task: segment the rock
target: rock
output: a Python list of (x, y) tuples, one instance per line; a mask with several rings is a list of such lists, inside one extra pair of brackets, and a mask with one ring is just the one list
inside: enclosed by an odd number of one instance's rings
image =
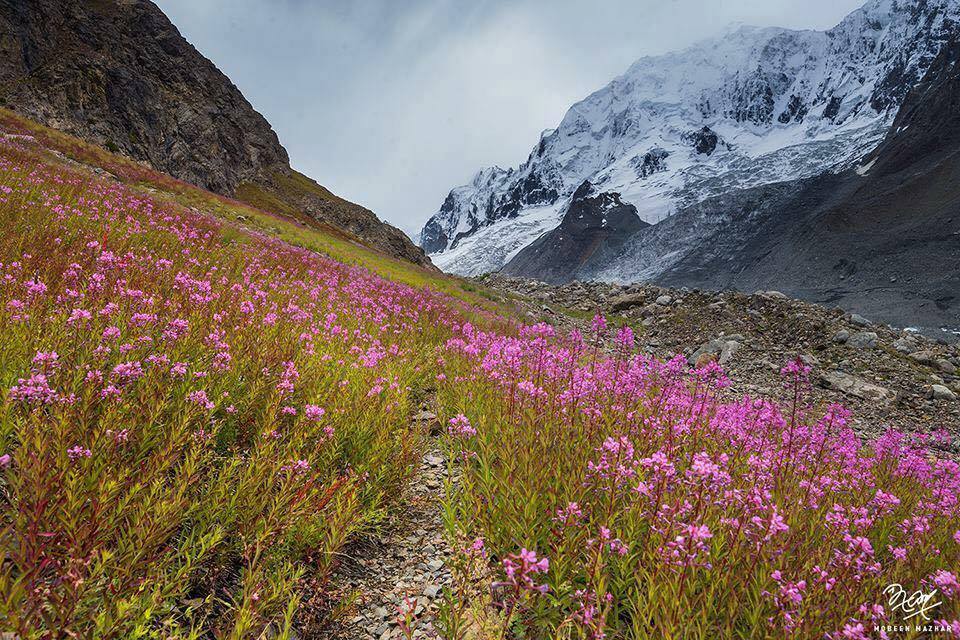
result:
[(801, 361), (808, 366), (813, 367), (819, 366), (820, 362), (819, 358), (811, 354), (803, 354), (799, 356)]
[(849, 336), (846, 344), (851, 347), (857, 349), (871, 349), (877, 346), (878, 335), (874, 332), (858, 332)]
[[(703, 343), (689, 356), (688, 361), (697, 366), (703, 366), (700, 364), (702, 356), (718, 356), (723, 346), (723, 340), (715, 339)], [(706, 364), (709, 360), (704, 360), (702, 364)], [(715, 357), (710, 359), (716, 359)]]
[(699, 368), (703, 366), (708, 362), (712, 360), (718, 360), (720, 364), (725, 364), (731, 360), (741, 346), (740, 342), (733, 340), (728, 340), (721, 338), (708, 341), (702, 344), (689, 356), (688, 361)]
[(948, 360), (944, 358), (939, 359), (935, 360), (935, 364), (940, 371), (949, 375), (953, 375), (957, 372), (957, 367), (952, 363)]
[(932, 385), (928, 394), (928, 397), (934, 400), (947, 401), (951, 401), (956, 400), (957, 396), (954, 392), (947, 387), (939, 384)]
[(705, 367), (711, 362), (716, 361), (717, 357), (716, 353), (709, 352), (705, 352), (694, 358), (691, 356), (690, 360), (695, 368), (699, 369)]
[(741, 346), (741, 343), (733, 340), (729, 340), (724, 342), (719, 355), (719, 364), (724, 365), (728, 363), (734, 356)]
[(850, 322), (856, 326), (865, 327), (870, 325), (872, 323), (870, 321), (861, 315), (854, 313), (852, 313), (849, 318)]
[(915, 352), (917, 348), (916, 343), (912, 339), (905, 337), (901, 337), (894, 342), (893, 346), (899, 353), (910, 354)]
[(662, 295), (656, 298), (656, 304), (664, 306), (670, 305), (673, 300), (671, 296), (667, 295)]
[(432, 599), (437, 597), (440, 591), (441, 587), (436, 584), (429, 584), (424, 587), (423, 592), (424, 596)]
[(891, 390), (884, 388), (852, 375), (838, 371), (831, 371), (820, 374), (819, 385), (831, 389), (866, 400), (878, 402), (888, 402), (896, 396)]
[(924, 350), (911, 353), (909, 357), (915, 361), (921, 364), (931, 365), (935, 360), (936, 356), (933, 352)]
[(756, 295), (766, 298), (770, 299), (785, 300), (789, 297), (783, 293), (779, 291), (773, 290), (767, 291), (757, 291)]
[(663, 306), (656, 303), (651, 303), (641, 308), (641, 317), (647, 317), (659, 315), (662, 315), (669, 312), (668, 307)]
[(845, 329), (839, 329), (832, 337), (832, 341), (841, 344), (846, 343), (850, 336), (850, 332)]
[(437, 415), (430, 411), (426, 410), (422, 410), (413, 416), (413, 420), (419, 422), (428, 421), (432, 421), (437, 419)]
[(614, 297), (610, 302), (610, 308), (612, 312), (620, 312), (635, 307), (643, 305), (645, 301), (645, 297), (639, 293), (630, 293)]

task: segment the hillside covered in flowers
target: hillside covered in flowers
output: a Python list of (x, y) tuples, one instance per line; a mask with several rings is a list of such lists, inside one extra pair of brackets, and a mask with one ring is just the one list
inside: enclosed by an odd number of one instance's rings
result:
[[(304, 620), (318, 620), (312, 638), (350, 606), (333, 584), (341, 553), (358, 533), (378, 528), (399, 502), (431, 435), (410, 416), (427, 396), (436, 406), (448, 475), (441, 508), (454, 555), (435, 632), (441, 638), (844, 638), (960, 636), (960, 466), (927, 450), (931, 442), (956, 436), (942, 430), (914, 437), (892, 431), (867, 442), (849, 428), (846, 408), (808, 403), (809, 368), (800, 361), (782, 363), (783, 392), (777, 397), (728, 399), (724, 371), (714, 362), (693, 370), (682, 357), (662, 363), (637, 351), (631, 326), (613, 327), (599, 315), (587, 334), (527, 323), (471, 285), (370, 253), (344, 239), (195, 189), (3, 113), (0, 141), (0, 580), (0, 630), (21, 638), (304, 638)], [(934, 595), (922, 603), (892, 599), (890, 585)]]

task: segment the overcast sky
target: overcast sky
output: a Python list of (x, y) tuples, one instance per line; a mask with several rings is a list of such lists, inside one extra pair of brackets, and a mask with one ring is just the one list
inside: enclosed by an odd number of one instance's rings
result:
[(274, 127), (297, 168), (340, 195), (371, 208), (379, 216), (408, 231), (416, 230), (438, 209), (450, 188), (467, 182), (482, 165), (515, 166), (524, 160), (543, 129), (556, 126), (569, 106), (605, 84), (641, 56), (677, 49), (718, 32), (731, 22), (799, 28), (829, 29), (863, 0), (155, 0), (192, 44), (221, 68)]

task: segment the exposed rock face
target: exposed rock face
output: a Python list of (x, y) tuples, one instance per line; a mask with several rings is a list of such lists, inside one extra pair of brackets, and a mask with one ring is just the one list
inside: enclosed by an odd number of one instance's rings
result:
[(35, 120), (146, 162), (166, 173), (214, 191), (230, 192), (242, 182), (254, 179), (264, 171), (287, 166), (288, 156), (268, 122), (256, 112), (230, 80), (184, 39), (156, 5), (143, 1), (0, 0), (0, 27), (6, 36), (1, 40), (0, 75), (3, 100), (15, 110)]
[(700, 243), (708, 249), (687, 255), (655, 278), (677, 285), (748, 289), (772, 285), (796, 296), (855, 308), (874, 318), (902, 325), (960, 328), (960, 43), (954, 42), (940, 53), (924, 79), (908, 94), (885, 141), (855, 169), (836, 176), (828, 174), (805, 182), (783, 185), (781, 194), (749, 209), (757, 219), (739, 237), (741, 247), (721, 249), (734, 229), (721, 224)]
[(699, 130), (688, 135), (686, 139), (690, 142), (697, 154), (706, 155), (712, 154), (718, 145), (719, 138), (713, 130), (706, 126)]
[(535, 275), (546, 282), (559, 283), (575, 278), (580, 269), (595, 259), (619, 249), (625, 239), (640, 229), (649, 225), (641, 220), (637, 215), (635, 207), (622, 201), (618, 193), (598, 192), (589, 181), (585, 181), (574, 193), (561, 223), (557, 228), (547, 233), (516, 255), (503, 269), (504, 273), (522, 276)]
[(639, 178), (645, 178), (651, 175), (667, 170), (666, 160), (670, 153), (662, 148), (657, 147), (647, 152), (641, 157), (638, 156), (633, 163)]
[(154, 4), (146, 0), (0, 0), (0, 102), (25, 116), (153, 166), (160, 171), (218, 193), (234, 196), (243, 184), (256, 184), (258, 193), (267, 192), (374, 247), (424, 265), (429, 261), (399, 230), (384, 224), (366, 209), (312, 188), (295, 192), (276, 188), (277, 175), (290, 177), (285, 186), (301, 181), (289, 166), (288, 155), (267, 120), (255, 110), (229, 79), (182, 37), (176, 28)]

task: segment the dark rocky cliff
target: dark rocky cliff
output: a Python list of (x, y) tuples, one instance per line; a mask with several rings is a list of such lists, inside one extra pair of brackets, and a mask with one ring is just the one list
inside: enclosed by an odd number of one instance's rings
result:
[(0, 103), (32, 119), (139, 160), (177, 178), (229, 196), (257, 195), (253, 204), (277, 200), (358, 239), (362, 243), (419, 264), (429, 264), (428, 258), (402, 232), (380, 221), (371, 211), (335, 196), (291, 170), (287, 154), (267, 120), (257, 112), (224, 74), (185, 40), (158, 7), (146, 0), (0, 0)]
[(618, 193), (598, 192), (589, 181), (585, 181), (573, 194), (560, 225), (542, 236), (521, 251), (502, 268), (503, 273), (516, 276), (534, 277), (548, 283), (562, 283), (576, 278), (594, 262), (600, 262), (620, 249), (625, 239), (649, 225), (640, 219), (634, 206), (623, 202)]

